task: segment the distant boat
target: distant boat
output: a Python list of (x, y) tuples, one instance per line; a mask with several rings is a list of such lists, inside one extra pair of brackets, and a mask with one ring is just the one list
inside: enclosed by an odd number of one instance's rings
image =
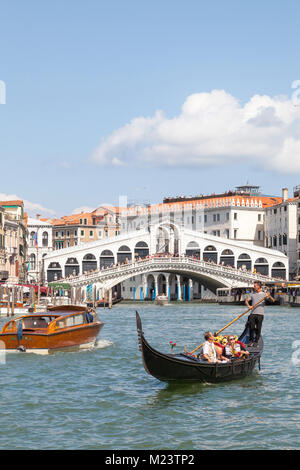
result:
[[(257, 347), (247, 348), (250, 353), (249, 357), (242, 359), (234, 359), (228, 363), (210, 363), (189, 355), (187, 353), (171, 354), (162, 353), (154, 349), (147, 341), (144, 336), (141, 319), (137, 311), (136, 317), (139, 347), (142, 354), (143, 364), (146, 372), (159, 380), (167, 382), (180, 381), (188, 382), (196, 381), (206, 383), (216, 383), (234, 380), (242, 378), (252, 373), (257, 363), (260, 364), (260, 360), (263, 350), (263, 340), (261, 336)], [(249, 341), (249, 332), (247, 326), (239, 339), (247, 345)]]
[(0, 302), (0, 314), (1, 316), (5, 316), (14, 314), (16, 315), (25, 314), (29, 312), (29, 306), (24, 305), (23, 302), (8, 303), (7, 301), (4, 301)]
[(167, 305), (169, 303), (168, 296), (163, 294), (159, 295), (157, 295), (155, 299), (155, 304), (160, 305)]
[[(104, 303), (103, 299), (102, 299), (95, 302), (95, 306), (96, 308), (101, 307), (109, 307), (109, 302), (107, 299)], [(124, 299), (121, 297), (119, 298), (113, 298), (112, 301), (112, 305), (114, 305), (122, 301)], [(89, 307), (93, 307), (93, 303), (91, 302), (87, 302), (87, 306)]]
[(89, 309), (81, 306), (59, 306), (47, 308), (48, 310), (38, 314), (29, 314), (25, 316), (16, 317), (7, 322), (3, 327), (0, 334), (0, 350), (11, 351), (33, 352), (37, 353), (44, 354), (59, 350), (73, 350), (90, 347), (94, 345), (98, 334), (103, 327), (104, 323), (98, 320), (96, 312), (89, 312)]

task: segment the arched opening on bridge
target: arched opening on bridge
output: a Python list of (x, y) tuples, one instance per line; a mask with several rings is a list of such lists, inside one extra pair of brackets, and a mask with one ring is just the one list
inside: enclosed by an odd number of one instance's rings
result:
[(266, 259), (264, 258), (258, 258), (255, 262), (254, 267), (254, 271), (257, 273), (268, 276), (269, 274), (269, 265)]
[(122, 263), (130, 261), (132, 258), (132, 253), (129, 247), (125, 245), (124, 245), (120, 247), (117, 253), (117, 261), (118, 263)]
[(147, 243), (143, 241), (139, 241), (135, 246), (134, 251), (134, 257), (137, 258), (146, 258), (149, 254), (149, 248)]
[(188, 256), (193, 258), (200, 259), (200, 248), (198, 243), (194, 241), (190, 241), (192, 242), (189, 242), (186, 248), (186, 256)]
[(104, 269), (104, 268), (112, 266), (115, 262), (113, 252), (110, 250), (103, 250), (100, 256), (100, 269)]
[(62, 272), (61, 265), (57, 262), (51, 262), (47, 270), (47, 281), (50, 282), (58, 280), (62, 278)]
[(177, 226), (173, 223), (165, 222), (158, 226), (156, 232), (156, 253), (166, 253), (170, 254), (175, 255), (179, 253), (179, 230)]
[(282, 279), (286, 279), (286, 268), (283, 262), (275, 262), (272, 267), (271, 275), (274, 277)]
[(78, 275), (80, 271), (80, 267), (78, 262), (76, 258), (68, 258), (66, 263), (65, 266), (65, 277), (67, 277), (71, 275)]
[(165, 227), (160, 226), (157, 231), (156, 244), (156, 253), (168, 253), (170, 252), (169, 243), (169, 234), (167, 228)]
[(214, 246), (210, 245), (206, 247), (203, 252), (203, 260), (206, 261), (210, 261), (216, 263), (218, 263), (218, 255), (217, 250)]
[(252, 269), (252, 263), (251, 259), (249, 255), (245, 253), (243, 253), (238, 257), (237, 264), (237, 268), (249, 271), (253, 270)]
[(150, 273), (147, 277), (146, 291), (145, 296), (145, 300), (151, 300), (154, 298), (155, 292), (155, 283), (154, 276), (151, 274)]
[(166, 278), (164, 274), (159, 274), (158, 279), (158, 293), (157, 291), (156, 295), (160, 295), (162, 294), (166, 295), (167, 294), (166, 289)]
[(84, 256), (82, 263), (82, 271), (83, 273), (98, 269), (97, 268), (97, 264), (96, 257), (92, 254), (89, 253)]
[(235, 265), (235, 259), (234, 254), (231, 249), (227, 249), (222, 251), (220, 259), (220, 263), (226, 266), (227, 265), (234, 267)]
[(169, 277), (170, 295), (170, 300), (177, 300), (177, 278), (176, 274), (172, 273), (171, 273)]

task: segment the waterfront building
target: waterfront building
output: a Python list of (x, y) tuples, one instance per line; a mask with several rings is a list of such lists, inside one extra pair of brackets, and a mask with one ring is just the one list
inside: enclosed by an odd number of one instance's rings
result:
[(266, 208), (282, 202), (281, 197), (265, 196), (260, 193), (258, 186), (245, 185), (237, 187), (235, 191), (230, 191), (220, 194), (203, 195), (194, 197), (178, 196), (173, 198), (169, 197), (164, 199), (163, 203), (144, 207), (139, 206), (135, 207), (120, 208), (120, 225), (121, 233), (146, 228), (152, 224), (166, 222), (183, 226), (187, 229), (229, 239), (250, 243), (259, 246), (265, 246), (264, 220)]
[(24, 206), (23, 201), (19, 200), (13, 201), (4, 201), (0, 202), (0, 206), (4, 209), (4, 237), (5, 259), (5, 264), (4, 271), (8, 277), (2, 279), (12, 283), (23, 283), (27, 281), (27, 265), (26, 261), (27, 257), (27, 238), (26, 215), (24, 212)]
[(293, 278), (297, 274), (298, 254), (298, 245), (299, 235), (297, 241), (297, 213), (299, 202), (299, 196), (291, 198), (288, 197), (288, 188), (282, 188), (282, 202), (266, 208), (265, 229), (265, 246), (282, 252), (289, 257), (290, 278)]
[(69, 216), (64, 216), (59, 219), (48, 220), (48, 222), (52, 224), (53, 230), (53, 249), (56, 250), (62, 249), (88, 243), (113, 236), (118, 235), (119, 231), (118, 218), (118, 208), (102, 206), (91, 212), (83, 212), (79, 214), (73, 214)]
[(296, 271), (297, 279), (299, 279), (300, 271), (300, 185), (299, 185), (295, 187), (294, 187), (293, 191), (294, 193), (294, 197), (296, 201)]
[(44, 281), (42, 274), (43, 272), (43, 260), (46, 255), (53, 250), (52, 241), (52, 232), (53, 228), (51, 223), (41, 220), (39, 214), (34, 218), (28, 217), (27, 223), (28, 233), (28, 238), (27, 242), (28, 246), (28, 283), (43, 283)]
[(7, 279), (8, 275), (8, 273), (5, 269), (5, 243), (4, 245), (5, 239), (4, 224), (5, 216), (5, 212), (4, 208), (0, 206), (0, 281)]

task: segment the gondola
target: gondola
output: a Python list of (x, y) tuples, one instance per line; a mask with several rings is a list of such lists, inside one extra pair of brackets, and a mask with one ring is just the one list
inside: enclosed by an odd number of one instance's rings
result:
[[(182, 381), (188, 382), (197, 381), (204, 383), (219, 383), (243, 378), (251, 374), (255, 368), (256, 364), (260, 367), (260, 360), (263, 350), (263, 338), (260, 337), (257, 347), (246, 347), (250, 353), (249, 357), (245, 359), (234, 359), (228, 363), (217, 363), (213, 364), (191, 356), (185, 353), (173, 354), (164, 354), (154, 349), (147, 341), (144, 336), (140, 315), (136, 311), (136, 317), (139, 347), (142, 354), (143, 364), (146, 372), (159, 380), (167, 382)], [(244, 330), (238, 339), (246, 345), (249, 343), (249, 329), (247, 323)]]

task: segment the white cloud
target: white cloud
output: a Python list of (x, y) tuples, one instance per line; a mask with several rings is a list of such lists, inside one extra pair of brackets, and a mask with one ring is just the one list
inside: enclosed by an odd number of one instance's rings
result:
[(280, 96), (276, 97), (254, 95), (244, 106), (234, 97), (223, 90), (214, 90), (209, 93), (199, 93), (188, 96), (182, 107), (180, 114), (170, 119), (161, 111), (157, 111), (153, 117), (137, 117), (102, 140), (92, 156), (92, 160), (99, 165), (121, 166), (128, 165), (151, 166), (189, 166), (216, 165), (245, 162), (259, 164), (263, 167), (288, 172), (300, 172), (300, 106), (295, 106), (290, 98)]
[(91, 212), (95, 210), (94, 206), (93, 208), (88, 206), (82, 206), (78, 208), (77, 208), (72, 211), (72, 214), (77, 214)]
[(43, 214), (50, 215), (55, 215), (55, 211), (51, 209), (42, 206), (42, 205), (38, 203), (34, 203), (26, 200), (21, 197), (14, 194), (10, 194), (0, 193), (0, 201), (21, 200), (23, 199), (25, 212), (27, 212), (29, 216), (36, 216), (36, 214), (45, 215)]

